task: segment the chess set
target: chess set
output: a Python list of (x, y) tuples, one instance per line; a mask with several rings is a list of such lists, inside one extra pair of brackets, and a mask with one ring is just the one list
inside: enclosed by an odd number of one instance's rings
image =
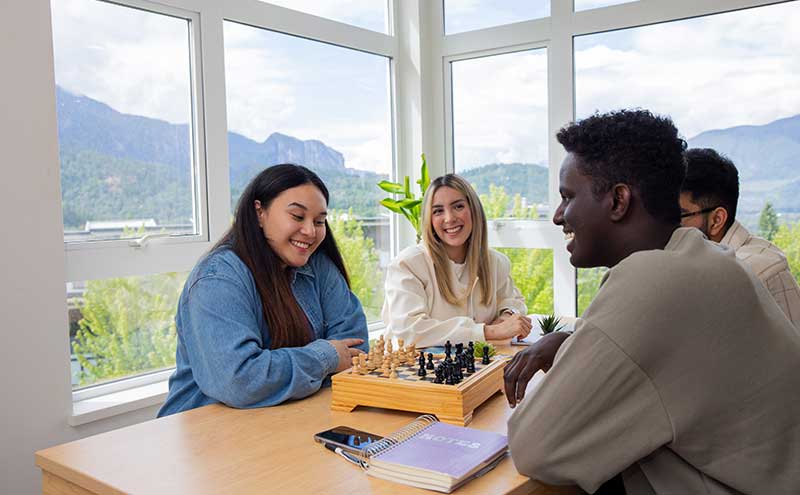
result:
[(393, 349), (392, 342), (386, 342), (382, 337), (370, 347), (370, 352), (353, 358), (353, 367), (333, 376), (331, 410), (350, 412), (358, 406), (380, 407), (421, 413), (434, 414), (442, 421), (463, 426), (471, 421), (474, 409), (503, 388), (503, 371), (508, 359), (502, 356), (491, 358), (484, 352), (484, 358), (476, 360), (474, 356), (474, 346), (471, 342), (465, 347), (460, 343), (454, 347), (447, 341), (444, 354), (436, 354), (417, 351), (414, 346), (405, 347), (403, 340), (398, 340), (397, 350)]

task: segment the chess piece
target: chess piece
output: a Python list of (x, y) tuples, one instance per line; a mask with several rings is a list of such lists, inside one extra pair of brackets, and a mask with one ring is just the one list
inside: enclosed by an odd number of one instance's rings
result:
[(425, 361), (424, 354), (420, 353), (419, 361), (418, 365), (419, 365), (418, 373), (416, 374), (421, 377), (425, 377), (427, 373), (426, 374), (425, 365)]
[(488, 345), (483, 346), (483, 353), (482, 364), (487, 365), (491, 362), (489, 354), (489, 349), (490, 349)]
[(428, 353), (427, 358), (426, 370), (434, 370), (435, 368), (433, 361), (433, 355), (432, 353)]
[(443, 365), (439, 364), (435, 369), (434, 373), (435, 373), (434, 383), (441, 384), (443, 383), (444, 379)]
[(466, 356), (466, 363), (467, 367), (466, 370), (468, 374), (474, 373), (476, 372), (474, 356), (474, 348), (468, 348)]
[(445, 383), (448, 385), (455, 385), (456, 383), (454, 375), (454, 369), (452, 361), (451, 363), (446, 363), (444, 371), (445, 375)]
[(398, 375), (396, 371), (396, 366), (393, 364), (392, 363), (391, 370), (389, 377), (391, 379), (397, 379), (398, 377)]
[(351, 374), (358, 374), (359, 370), (358, 369), (359, 360), (357, 356), (353, 356), (351, 360), (352, 365), (351, 370)]

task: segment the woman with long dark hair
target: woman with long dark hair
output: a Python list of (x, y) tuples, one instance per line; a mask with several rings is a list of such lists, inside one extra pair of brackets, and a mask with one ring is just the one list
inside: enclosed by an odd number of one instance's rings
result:
[(299, 165), (283, 164), (267, 168), (252, 180), (240, 197), (232, 227), (189, 275), (180, 298), (176, 318), (178, 337), (175, 372), (170, 379), (168, 399), (158, 414), (162, 416), (217, 402), (240, 408), (262, 407), (308, 396), (318, 390), (327, 376), (350, 366), (352, 357), (366, 349), (367, 323), (360, 303), (352, 292), (342, 258), (326, 220), (329, 192), (315, 172)]

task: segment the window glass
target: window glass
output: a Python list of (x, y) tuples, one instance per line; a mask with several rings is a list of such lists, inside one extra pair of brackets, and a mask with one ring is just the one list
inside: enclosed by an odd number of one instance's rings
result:
[(548, 183), (547, 56), (545, 48), (525, 51), (453, 62), (452, 67), (453, 150), (455, 171), (471, 182), (481, 196), (488, 218), (549, 219)]
[(614, 5), (626, 3), (630, 3), (637, 0), (574, 0), (574, 9), (576, 12), (579, 11), (592, 9)]
[(389, 4), (388, 0), (339, 0), (335, 1), (325, 0), (269, 0), (268, 3), (341, 22), (383, 33), (389, 33), (388, 24), (388, 10)]
[(511, 263), (511, 276), (516, 286), (525, 298), (529, 314), (553, 314), (553, 251), (549, 249), (501, 248), (497, 250), (508, 256)]
[(550, 16), (550, 0), (506, 0), (500, 1), (478, 0), (444, 0), (445, 34), (451, 34), (480, 29), (546, 17)]
[(772, 239), (783, 248), (790, 250), (800, 242), (800, 178), (796, 160), (800, 147), (800, 65), (800, 38), (795, 34), (800, 20), (800, 2), (787, 3), (575, 38), (575, 63), (576, 111), (578, 118), (614, 109), (640, 107), (671, 116), (689, 147), (712, 148), (729, 157), (739, 169), (740, 195), (736, 218), (755, 234)]
[(71, 352), (71, 372), (73, 389), (96, 384), (123, 377), (175, 366), (176, 332), (175, 319), (178, 297), (188, 273), (167, 273), (153, 275), (70, 282), (66, 284)]
[(195, 186), (192, 129), (192, 100), (188, 20), (93, 0), (61, 0), (52, 2), (52, 9), (62, 204), (65, 242), (117, 239), (143, 233), (193, 234), (198, 232), (194, 190)]
[(392, 134), (389, 85), (389, 58), (233, 23), (225, 22), (226, 87), (227, 91), (231, 195), (234, 204), (250, 180), (266, 166), (289, 162), (305, 165), (318, 173), (330, 191), (329, 220), (348, 267), (354, 292), (359, 296), (369, 319), (378, 320), (383, 298), (383, 273), (390, 256), (389, 211), (381, 208), (379, 202), (386, 194), (376, 186), (382, 180), (389, 179), (392, 168)]

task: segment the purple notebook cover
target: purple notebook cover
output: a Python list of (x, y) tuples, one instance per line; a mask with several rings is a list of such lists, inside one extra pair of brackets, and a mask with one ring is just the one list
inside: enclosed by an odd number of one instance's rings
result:
[(439, 472), (458, 480), (477, 466), (492, 458), (507, 447), (507, 437), (499, 434), (437, 422), (390, 450), (376, 456), (376, 460)]

